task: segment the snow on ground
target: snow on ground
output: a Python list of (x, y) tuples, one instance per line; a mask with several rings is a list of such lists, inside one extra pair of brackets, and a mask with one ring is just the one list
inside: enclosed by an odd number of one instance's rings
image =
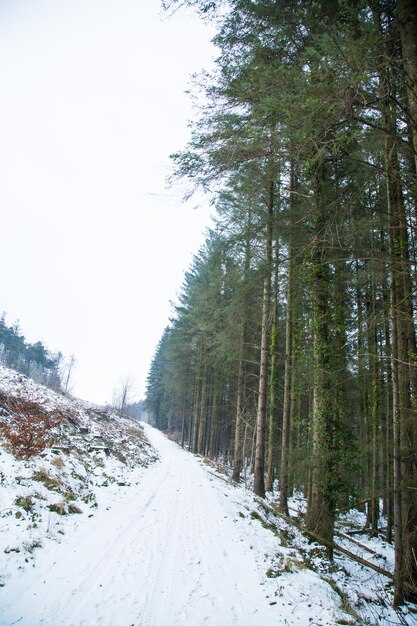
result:
[[(261, 626), (299, 625), (305, 626), (417, 624), (416, 615), (406, 609), (396, 612), (391, 608), (392, 586), (376, 573), (336, 553), (334, 563), (330, 563), (319, 545), (309, 544), (304, 535), (253, 497), (251, 492), (231, 483), (215, 466), (191, 454), (148, 425), (141, 426), (80, 401), (62, 397), (5, 368), (0, 368), (0, 392), (40, 402), (69, 416), (69, 422), (58, 429), (55, 445), (29, 461), (17, 460), (0, 445), (0, 625), (45, 626)], [(364, 533), (358, 540), (376, 553), (372, 555), (340, 537), (338, 542), (388, 570), (392, 569), (393, 549), (379, 538), (369, 539)], [(340, 519), (337, 527), (345, 533), (352, 526), (358, 529), (363, 523), (362, 513), (351, 511)], [(306, 505), (300, 495), (292, 500), (291, 507), (302, 513)]]
[(204, 464), (147, 425), (146, 434), (160, 455), (160, 461), (147, 469), (139, 484), (119, 491), (117, 500), (110, 505), (110, 492), (106, 490), (108, 508), (101, 506), (93, 517), (62, 535), (59, 544), (37, 551), (36, 564), (11, 579), (0, 592), (2, 611), (1, 624), (87, 626), (99, 624), (118, 626), (203, 626), (277, 626), (281, 624), (319, 625), (347, 623), (350, 618), (340, 608), (340, 598), (317, 574), (294, 562), (294, 572), (285, 572), (279, 577), (271, 577), (277, 552), (277, 537), (259, 522), (250, 494), (228, 485), (211, 474)]

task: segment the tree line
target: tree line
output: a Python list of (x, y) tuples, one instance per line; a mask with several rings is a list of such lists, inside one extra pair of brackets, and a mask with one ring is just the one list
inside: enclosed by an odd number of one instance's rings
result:
[(215, 222), (185, 278), (175, 313), (158, 344), (148, 377), (147, 408), (159, 428), (180, 431), (182, 444), (193, 451), (230, 462), (235, 480), (253, 471), (253, 488), (257, 496), (278, 488), (280, 510), (288, 514), (288, 500), (295, 490), (304, 492), (307, 502), (306, 527), (331, 543), (338, 510), (364, 504), (370, 533), (380, 532), (382, 518), (387, 541), (395, 540), (395, 605), (400, 605), (417, 586), (417, 430), (416, 257), (417, 147), (417, 11), (410, 0), (323, 0), (319, 2), (295, 0), (169, 0), (165, 6), (189, 5), (218, 26), (214, 40), (219, 52), (214, 71), (195, 77), (194, 92), (201, 95), (199, 113), (188, 145), (173, 156), (177, 176), (190, 181), (190, 188), (209, 191), (216, 209)]
[(21, 373), (44, 385), (58, 391), (68, 391), (70, 373), (75, 361), (72, 356), (69, 366), (65, 364), (62, 352), (51, 353), (40, 340), (34, 343), (27, 342), (17, 322), (11, 325), (6, 323), (6, 315), (4, 311), (0, 318), (0, 363)]

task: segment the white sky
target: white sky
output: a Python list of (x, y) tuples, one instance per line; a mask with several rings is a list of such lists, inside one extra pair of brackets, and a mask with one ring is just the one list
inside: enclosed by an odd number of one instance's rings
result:
[(0, 262), (1, 268), (0, 311), (6, 311), (9, 325), (18, 318), (27, 341), (42, 341), (50, 350), (60, 350), (67, 356), (74, 354), (77, 360), (73, 383), (74, 394), (95, 402), (111, 401), (113, 389), (125, 375), (135, 378), (138, 397), (143, 397), (150, 361), (171, 312), (169, 301), (176, 299), (184, 273), (204, 239), (203, 231), (209, 223), (209, 207), (181, 204), (181, 189), (166, 189), (165, 181), (170, 169), (169, 153), (184, 147), (188, 137), (187, 121), (194, 115), (187, 94), (190, 73), (209, 68), (216, 51), (209, 42), (213, 32), (196, 17), (184, 10), (169, 18), (160, 10), (160, 0), (0, 0)]

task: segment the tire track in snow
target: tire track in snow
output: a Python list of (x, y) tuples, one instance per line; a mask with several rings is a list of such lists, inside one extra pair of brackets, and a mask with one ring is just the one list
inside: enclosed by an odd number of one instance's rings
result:
[(1, 625), (17, 621), (22, 626), (226, 626), (277, 626), (280, 622), (276, 611), (265, 599), (255, 558), (248, 546), (239, 538), (235, 524), (227, 512), (222, 491), (194, 457), (169, 441), (159, 432), (147, 427), (150, 442), (159, 450), (161, 461), (146, 470), (139, 485), (131, 488), (112, 510), (98, 512), (97, 516), (83, 526), (81, 538), (76, 533), (48, 554), (46, 549), (39, 565), (38, 580), (31, 580), (19, 599), (19, 607), (9, 604)]
[[(141, 508), (142, 518), (146, 524), (137, 521), (137, 502), (133, 498), (123, 509), (123, 519), (121, 524), (117, 510), (107, 518), (105, 527), (98, 530), (108, 540), (105, 545), (104, 541), (94, 545), (94, 552), (90, 553), (88, 536), (84, 546), (76, 550), (73, 555), (74, 564), (68, 563), (67, 566), (70, 571), (79, 566), (77, 562), (85, 563), (80, 556), (80, 552), (86, 554), (88, 561), (85, 568), (81, 569), (82, 582), (71, 593), (72, 597), (77, 597), (79, 601), (74, 612), (72, 598), (65, 604), (58, 607), (56, 614), (52, 616), (51, 625), (58, 619), (60, 614), (71, 614), (72, 623), (82, 625), (84, 616), (88, 611), (92, 595), (97, 588), (106, 589), (116, 588), (119, 581), (118, 578), (125, 578), (124, 573), (128, 569), (136, 535), (144, 531), (144, 527), (148, 523), (145, 514), (150, 508), (166, 475), (166, 470), (157, 480), (153, 480), (154, 491), (146, 495)], [(98, 624), (102, 618), (100, 609), (102, 598), (96, 605)], [(39, 625), (48, 624), (51, 622), (42, 620)], [(111, 598), (113, 593), (109, 593), (106, 598)], [(158, 467), (158, 477), (162, 468)], [(113, 571), (117, 571), (117, 576), (114, 575)], [(125, 596), (120, 600), (127, 600)]]

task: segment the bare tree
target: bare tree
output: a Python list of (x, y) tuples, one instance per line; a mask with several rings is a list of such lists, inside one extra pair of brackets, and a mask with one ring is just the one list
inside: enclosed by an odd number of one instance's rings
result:
[(70, 388), (69, 384), (72, 371), (76, 363), (76, 359), (74, 355), (71, 355), (68, 363), (66, 366), (66, 376), (65, 380), (64, 393), (66, 394), (69, 392)]
[(113, 408), (121, 413), (125, 412), (128, 405), (132, 403), (135, 391), (135, 382), (133, 378), (128, 375), (121, 378), (117, 386), (113, 391)]

